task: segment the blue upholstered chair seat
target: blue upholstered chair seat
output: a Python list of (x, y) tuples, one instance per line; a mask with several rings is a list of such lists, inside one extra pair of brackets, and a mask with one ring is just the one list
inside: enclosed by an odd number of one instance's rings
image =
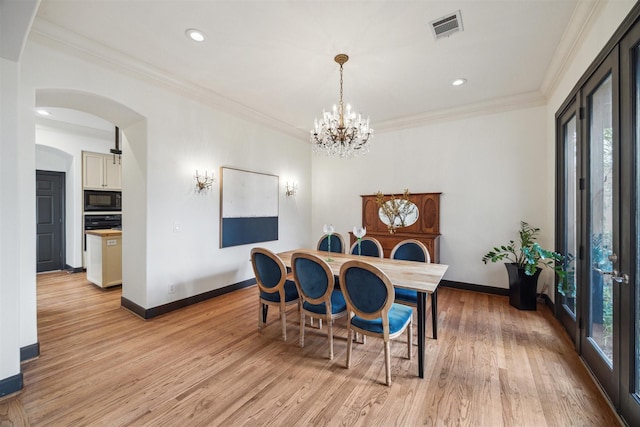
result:
[(399, 288), (395, 288), (395, 300), (397, 301), (401, 301), (413, 304), (417, 304), (417, 291)]
[[(336, 314), (342, 312), (346, 310), (346, 302), (343, 295), (341, 291), (337, 290), (334, 290), (331, 295), (331, 302), (332, 314)], [(303, 304), (303, 309), (321, 315), (326, 315), (326, 305), (324, 302), (320, 304), (312, 304), (305, 301)]]
[[(299, 298), (296, 286), (294, 281), (288, 280), (284, 283), (285, 297), (285, 302), (293, 301)], [(260, 294), (260, 298), (272, 302), (280, 302), (280, 294), (277, 292), (273, 293), (269, 293), (261, 291)]]
[[(410, 307), (394, 303), (389, 312), (389, 333), (394, 334), (400, 331), (410, 322), (412, 314), (412, 308)], [(380, 318), (369, 320), (364, 319), (356, 315), (351, 320), (352, 325), (361, 329), (376, 333), (382, 334), (383, 332), (382, 318)]]

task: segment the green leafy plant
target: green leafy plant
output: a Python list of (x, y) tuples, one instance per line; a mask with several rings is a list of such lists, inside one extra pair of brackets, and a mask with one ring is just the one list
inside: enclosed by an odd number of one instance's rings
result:
[(514, 240), (510, 240), (508, 244), (496, 247), (483, 256), (482, 260), (485, 264), (489, 262), (509, 261), (524, 269), (526, 274), (530, 276), (534, 275), (538, 267), (547, 267), (553, 269), (559, 277), (562, 284), (564, 284), (567, 278), (567, 273), (564, 268), (564, 256), (556, 252), (544, 249), (536, 242), (540, 229), (532, 226), (521, 220), (519, 234), (519, 241), (517, 245)]

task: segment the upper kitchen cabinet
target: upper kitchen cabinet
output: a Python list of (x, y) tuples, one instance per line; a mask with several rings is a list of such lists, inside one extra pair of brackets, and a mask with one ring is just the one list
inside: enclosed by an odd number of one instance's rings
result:
[(111, 190), (121, 190), (122, 186), (122, 170), (120, 161), (116, 156), (115, 163), (113, 155), (107, 154), (88, 152), (83, 151), (83, 189)]

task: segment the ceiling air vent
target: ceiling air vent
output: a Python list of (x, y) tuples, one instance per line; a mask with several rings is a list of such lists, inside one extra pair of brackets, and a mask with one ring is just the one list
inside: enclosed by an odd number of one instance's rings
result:
[(442, 17), (430, 22), (431, 29), (434, 36), (436, 40), (445, 37), (447, 37), (456, 32), (464, 30), (463, 29), (460, 9), (455, 12)]

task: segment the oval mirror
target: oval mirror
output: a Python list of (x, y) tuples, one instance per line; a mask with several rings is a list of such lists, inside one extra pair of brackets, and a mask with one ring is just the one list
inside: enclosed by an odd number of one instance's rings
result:
[(395, 199), (386, 201), (379, 209), (378, 214), (381, 221), (390, 228), (398, 228), (411, 226), (418, 221), (419, 214), (417, 206), (412, 201)]

